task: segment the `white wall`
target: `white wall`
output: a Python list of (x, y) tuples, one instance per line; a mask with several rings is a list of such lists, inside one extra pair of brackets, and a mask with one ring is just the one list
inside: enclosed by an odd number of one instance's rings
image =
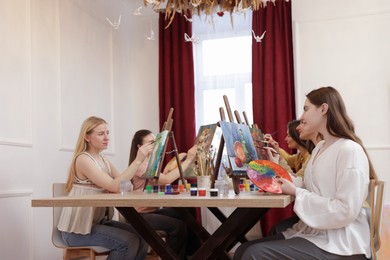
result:
[[(293, 0), (294, 43), (297, 109), (298, 116), (301, 114), (306, 93), (315, 88), (330, 85), (336, 87), (341, 93), (347, 106), (347, 110), (355, 124), (356, 132), (361, 138), (372, 160), (380, 179), (390, 185), (390, 176), (387, 172), (390, 168), (390, 70), (389, 62), (390, 58), (389, 44), (390, 40), (390, 1), (382, 0), (365, 1), (359, 0), (346, 0), (342, 1), (334, 0), (323, 1), (319, 0)], [(385, 203), (390, 204), (390, 194), (389, 189), (385, 189)]]
[[(111, 126), (111, 145), (106, 154), (121, 170), (126, 167), (132, 133), (141, 128), (147, 128), (158, 131), (158, 42), (145, 40), (152, 28), (157, 35), (157, 15), (142, 8), (142, 16), (134, 16), (133, 12), (143, 1), (133, 0), (0, 0), (0, 206), (2, 210), (0, 217), (0, 250), (2, 259), (51, 259), (61, 259), (61, 251), (51, 246), (51, 208), (30, 208), (31, 199), (51, 196), (51, 182), (65, 182), (68, 167), (81, 122), (86, 117), (93, 114), (106, 118)], [(297, 112), (301, 112), (305, 92), (323, 85), (332, 85), (338, 87), (346, 101), (348, 110), (356, 125), (356, 129), (367, 147), (381, 179), (390, 183), (390, 177), (385, 173), (390, 167), (389, 153), (390, 147), (390, 68), (388, 64), (390, 53), (387, 47), (390, 37), (385, 25), (389, 24), (390, 3), (385, 0), (364, 1), (360, 0), (329, 1), (309, 0), (293, 0), (293, 8), (297, 97)], [(119, 30), (112, 28), (105, 18), (117, 21), (122, 14)], [(386, 203), (390, 203), (390, 193), (386, 192)]]
[[(133, 16), (134, 10), (141, 5), (141, 1), (112, 0), (0, 0), (0, 155), (0, 206), (2, 210), (0, 217), (0, 245), (1, 259), (40, 259), (61, 259), (62, 252), (51, 245), (51, 208), (31, 208), (31, 198), (51, 196), (51, 182), (66, 182), (69, 163), (81, 123), (87, 117), (91, 115), (101, 116), (109, 122), (111, 129), (111, 143), (106, 155), (121, 169), (125, 169), (128, 159), (131, 138), (135, 131), (142, 128), (158, 131), (158, 41), (148, 41), (145, 36), (149, 34), (151, 26), (157, 32), (157, 14), (141, 8), (142, 16)], [(120, 27), (116, 30), (107, 22), (106, 17), (115, 22), (121, 16)]]

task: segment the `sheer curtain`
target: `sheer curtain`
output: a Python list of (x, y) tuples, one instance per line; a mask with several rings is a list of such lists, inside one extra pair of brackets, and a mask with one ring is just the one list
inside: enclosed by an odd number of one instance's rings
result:
[[(241, 119), (244, 120), (242, 114), (245, 110), (251, 125), (253, 123), (252, 102), (252, 12), (248, 11), (244, 14), (234, 14), (231, 18), (230, 13), (226, 13), (221, 17), (215, 14), (212, 16), (193, 16), (192, 28), (193, 32), (192, 38), (195, 43), (193, 43), (195, 78), (196, 130), (202, 125), (217, 123), (221, 118), (219, 112), (219, 108), (223, 106), (227, 121), (228, 119), (223, 99), (223, 95), (227, 95), (232, 111), (237, 110), (240, 112)], [(207, 230), (211, 231), (216, 229), (220, 225), (219, 221), (215, 221), (213, 215), (207, 211), (202, 211), (202, 223)], [(246, 235), (253, 239), (257, 238), (261, 235), (260, 225), (256, 225), (253, 230)], [(213, 145), (218, 148), (222, 131), (218, 128), (216, 135), (213, 140)], [(232, 212), (233, 208), (220, 208), (227, 215)]]
[(251, 48), (252, 43), (251, 36), (252, 12), (248, 11), (244, 14), (235, 14), (225, 13), (222, 17), (216, 14), (210, 15), (193, 16), (192, 28), (193, 32), (192, 37), (194, 41), (193, 47), (194, 55), (195, 83), (196, 125), (196, 130), (202, 125), (215, 123), (220, 120), (219, 107), (225, 107), (223, 100), (223, 95), (227, 95), (232, 109), (241, 112), (245, 111), (252, 121), (252, 80), (251, 76), (252, 72), (252, 52)]

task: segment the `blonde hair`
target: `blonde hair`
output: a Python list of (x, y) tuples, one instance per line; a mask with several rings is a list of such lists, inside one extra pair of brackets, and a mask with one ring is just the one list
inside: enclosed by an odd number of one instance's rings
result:
[(98, 126), (102, 124), (107, 124), (107, 122), (103, 119), (98, 117), (92, 116), (83, 121), (80, 131), (76, 145), (73, 157), (71, 161), (68, 178), (66, 186), (66, 190), (69, 192), (71, 189), (73, 185), (75, 178), (76, 171), (75, 166), (76, 160), (79, 155), (84, 151), (87, 150), (89, 144), (88, 143), (85, 139), (86, 136), (92, 133), (93, 130)]

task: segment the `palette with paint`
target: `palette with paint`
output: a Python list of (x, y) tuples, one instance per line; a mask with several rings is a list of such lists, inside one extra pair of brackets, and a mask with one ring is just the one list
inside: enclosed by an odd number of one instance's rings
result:
[(288, 172), (284, 168), (277, 164), (267, 160), (253, 160), (248, 164), (246, 172), (248, 176), (255, 185), (261, 189), (268, 192), (280, 194), (282, 191), (281, 186), (277, 179), (277, 176), (284, 178), (292, 182), (292, 180)]

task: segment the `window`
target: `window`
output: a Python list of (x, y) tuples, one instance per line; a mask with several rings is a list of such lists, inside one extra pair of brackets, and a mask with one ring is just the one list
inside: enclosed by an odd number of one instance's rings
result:
[(251, 27), (252, 15), (250, 11), (245, 14), (233, 14), (232, 21), (229, 12), (222, 17), (202, 16), (197, 16), (193, 17), (193, 36), (199, 37), (199, 41), (194, 45), (195, 87), (196, 115), (196, 127), (198, 130), (201, 125), (216, 123), (220, 120), (219, 108), (223, 106), (225, 113), (225, 117), (229, 120), (223, 99), (223, 95), (227, 95), (232, 111), (237, 110), (240, 112), (241, 119), (244, 120), (242, 113), (245, 111), (251, 124), (253, 118), (252, 107), (252, 95), (251, 70), (252, 48)]

